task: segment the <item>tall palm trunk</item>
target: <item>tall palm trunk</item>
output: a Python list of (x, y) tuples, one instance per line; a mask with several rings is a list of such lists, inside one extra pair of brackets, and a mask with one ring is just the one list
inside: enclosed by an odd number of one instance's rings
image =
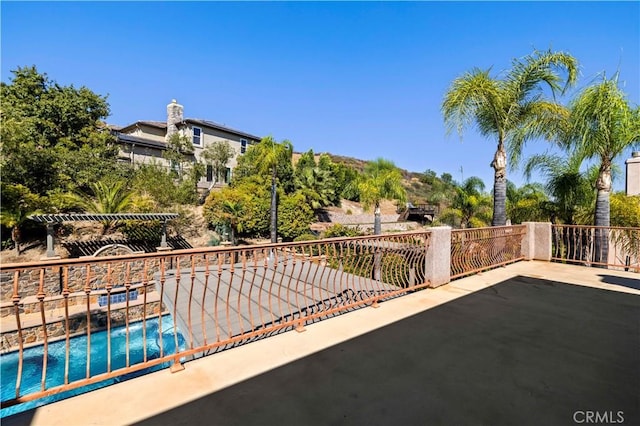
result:
[(492, 226), (502, 226), (506, 225), (506, 206), (507, 190), (506, 167), (506, 153), (502, 139), (501, 137), (491, 166), (495, 170), (494, 177), (494, 205), (492, 222)]
[[(610, 224), (610, 202), (611, 180), (611, 165), (607, 162), (603, 160), (596, 185), (597, 187), (597, 195), (594, 221), (595, 227), (608, 227)], [(608, 262), (609, 230), (606, 228), (596, 228), (594, 246), (593, 261), (597, 263), (602, 263), (606, 264)]]
[(276, 180), (276, 168), (274, 165), (272, 173), (271, 200), (271, 213), (270, 234), (272, 243), (277, 243), (277, 203)]

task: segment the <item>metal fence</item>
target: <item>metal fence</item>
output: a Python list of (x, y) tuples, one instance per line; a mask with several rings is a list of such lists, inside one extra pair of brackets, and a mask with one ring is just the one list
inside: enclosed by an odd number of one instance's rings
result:
[[(196, 249), (100, 258), (67, 259), (0, 266), (1, 338), (3, 356), (10, 353), (17, 354), (16, 376), (12, 383), (2, 385), (15, 390), (2, 400), (2, 408), (76, 388), (129, 374), (167, 363), (178, 369), (182, 361), (290, 328), (302, 330), (305, 324), (365, 305), (375, 305), (379, 302), (429, 285), (425, 271), (430, 240), (430, 231), (378, 236), (330, 239), (288, 244), (271, 244), (242, 247)], [(64, 344), (61, 358), (53, 359), (48, 348), (55, 343)], [(23, 386), (26, 375), (36, 374), (39, 380), (35, 389)], [(54, 362), (65, 371), (58, 383), (50, 377)], [(30, 347), (38, 347), (42, 355), (35, 358), (24, 358)], [(106, 333), (106, 345), (97, 349), (97, 333)], [(92, 356), (107, 360), (104, 369), (96, 368)], [(166, 328), (166, 313), (170, 313), (175, 327)], [(150, 321), (158, 322), (158, 333), (151, 334)], [(80, 342), (82, 362), (78, 361), (78, 342)]]
[(524, 225), (452, 230), (451, 235), (451, 270), (450, 274), (452, 279), (478, 272), (524, 259), (522, 248), (522, 242), (526, 235), (526, 229)]
[(634, 272), (640, 272), (640, 228), (604, 227), (572, 225), (552, 225), (552, 260), (589, 266), (598, 266)]

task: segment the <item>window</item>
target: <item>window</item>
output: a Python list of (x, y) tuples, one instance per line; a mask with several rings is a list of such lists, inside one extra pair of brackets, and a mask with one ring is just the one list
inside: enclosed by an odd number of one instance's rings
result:
[(192, 131), (193, 133), (193, 145), (200, 146), (202, 146), (202, 133), (201, 129), (197, 127), (193, 127)]
[(212, 182), (213, 180), (213, 168), (211, 165), (207, 165), (206, 168), (206, 181), (208, 182)]
[(240, 140), (241, 144), (241, 148), (240, 153), (243, 154), (246, 152), (247, 145), (247, 141), (246, 139), (242, 139)]

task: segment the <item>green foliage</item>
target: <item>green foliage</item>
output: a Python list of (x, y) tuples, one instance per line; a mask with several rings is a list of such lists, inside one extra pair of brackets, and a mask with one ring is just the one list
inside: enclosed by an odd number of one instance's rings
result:
[(230, 145), (228, 141), (217, 141), (205, 147), (201, 154), (201, 158), (204, 160), (205, 164), (209, 165), (212, 167), (216, 182), (224, 181), (224, 176), (227, 164), (231, 158), (233, 158), (235, 151)]
[(534, 155), (529, 158), (525, 166), (525, 176), (529, 178), (533, 170), (538, 170), (547, 180), (545, 188), (551, 197), (549, 202), (541, 203), (541, 207), (548, 215), (551, 222), (556, 223), (572, 224), (585, 223), (581, 219), (590, 208), (595, 200), (593, 188), (590, 183), (589, 172), (581, 172), (582, 156), (574, 152), (566, 157), (555, 155)]
[(133, 171), (131, 186), (133, 190), (141, 194), (147, 194), (154, 199), (159, 209), (166, 208), (177, 202), (179, 197), (176, 194), (174, 181), (170, 173), (167, 169), (156, 163), (149, 164), (139, 164)]
[(18, 254), (20, 255), (21, 229), (27, 220), (29, 215), (36, 214), (38, 210), (46, 207), (46, 199), (38, 195), (31, 192), (25, 185), (5, 183), (4, 181), (0, 183), (1, 192), (0, 217), (0, 224), (10, 230), (11, 234), (11, 238)]
[(420, 181), (427, 184), (432, 185), (437, 177), (437, 176), (436, 172), (430, 169), (428, 169), (420, 176)]
[(549, 201), (542, 185), (538, 184), (527, 184), (520, 188), (516, 188), (512, 182), (508, 182), (507, 191), (507, 210), (508, 216), (513, 224), (519, 224), (530, 221), (539, 222), (545, 222), (550, 220), (549, 216), (549, 212), (545, 207)]
[[(523, 147), (527, 141), (540, 137), (550, 139), (555, 136), (555, 131), (566, 115), (566, 109), (557, 103), (545, 100), (541, 93), (542, 86), (546, 86), (553, 94), (560, 93), (576, 82), (578, 69), (577, 62), (571, 55), (561, 52), (548, 52), (535, 51), (530, 55), (513, 61), (511, 69), (507, 71), (503, 78), (493, 78), (488, 70), (473, 69), (453, 81), (446, 93), (442, 106), (442, 110), (448, 134), (455, 129), (461, 136), (465, 128), (475, 126), (483, 136), (494, 138), (497, 143), (494, 159), (491, 165), (495, 171), (493, 225), (502, 225), (506, 224), (506, 168), (509, 163), (513, 168), (518, 164)], [(562, 78), (559, 71), (566, 71), (566, 78)]]
[(331, 172), (331, 163), (329, 158), (329, 163), (324, 162), (324, 169), (316, 165), (312, 149), (306, 153), (302, 155), (296, 166), (294, 178), (295, 189), (304, 196), (305, 203), (311, 206), (315, 211), (333, 204), (336, 202), (336, 181)]
[(406, 200), (406, 192), (402, 184), (403, 177), (399, 169), (390, 161), (380, 158), (367, 164), (364, 170), (364, 174), (357, 184), (358, 190), (360, 194), (360, 199), (365, 209), (373, 206), (377, 209), (383, 199), (394, 199), (403, 202)]
[(594, 226), (608, 226), (610, 222), (610, 196), (612, 176), (612, 164), (626, 149), (637, 145), (640, 140), (640, 106), (632, 107), (627, 99), (625, 94), (618, 86), (618, 74), (612, 79), (608, 79), (603, 75), (601, 82), (587, 87), (578, 94), (570, 104), (570, 114), (562, 142), (569, 149), (573, 149), (583, 158), (592, 158), (598, 161), (599, 172), (593, 184), (600, 194), (596, 201), (594, 220)]
[(52, 81), (44, 74), (40, 74), (35, 67), (24, 67), (13, 71), (13, 78), (8, 84), (0, 83), (2, 124), (1, 128), (0, 163), (3, 181), (26, 186), (31, 192), (44, 195), (53, 190), (71, 191), (88, 189), (88, 183), (113, 175), (122, 175), (123, 171), (116, 159), (117, 149), (108, 128), (100, 121), (108, 116), (109, 108), (105, 97), (95, 94), (85, 87), (62, 86)]
[(274, 174), (279, 188), (283, 189), (287, 193), (294, 191), (292, 158), (293, 146), (287, 139), (279, 143), (271, 137), (265, 137), (257, 144), (249, 146), (244, 154), (239, 157), (237, 166), (234, 170), (233, 185), (237, 185), (247, 180), (255, 182), (270, 182)]
[(171, 171), (173, 175), (178, 181), (182, 182), (185, 173), (185, 169), (192, 163), (193, 150), (193, 146), (189, 138), (178, 133), (174, 133), (169, 138), (167, 142), (167, 149), (162, 153), (162, 157), (169, 162)]
[(12, 72), (14, 76), (9, 84), (1, 83), (0, 87), (2, 103), (2, 114), (3, 124), (7, 122), (17, 123), (23, 130), (23, 134), (27, 140), (38, 142), (41, 147), (50, 147), (58, 144), (61, 139), (66, 139), (71, 143), (79, 146), (85, 143), (85, 139), (89, 133), (97, 129), (100, 120), (106, 118), (109, 114), (109, 108), (105, 97), (95, 94), (85, 87), (77, 89), (72, 86), (61, 86), (48, 78), (47, 74), (40, 74), (35, 67), (20, 67)]
[(208, 224), (214, 227), (230, 227), (233, 220), (238, 235), (261, 236), (268, 234), (269, 228), (269, 192), (263, 187), (251, 182), (245, 182), (244, 184), (234, 187), (228, 187), (210, 193), (205, 201), (203, 208), (203, 215)]
[(300, 242), (317, 240), (319, 238), (315, 235), (310, 233), (305, 233), (298, 236), (293, 239), (294, 242)]
[(348, 227), (338, 223), (336, 223), (325, 230), (322, 234), (323, 238), (346, 237), (355, 237), (365, 235), (358, 227), (352, 228), (354, 227)]
[(491, 197), (484, 192), (485, 185), (481, 179), (477, 177), (471, 177), (464, 181), (462, 185), (455, 187), (456, 194), (449, 208), (443, 210), (438, 220), (440, 223), (444, 223), (454, 227), (468, 228), (488, 226), (491, 214)]
[(628, 227), (633, 227), (640, 228), (640, 196), (627, 196), (622, 192), (618, 192), (611, 195), (610, 205), (611, 211), (611, 226)]
[[(70, 201), (79, 206), (83, 210), (90, 213), (95, 213), (106, 214), (127, 212), (133, 205), (133, 193), (128, 189), (123, 181), (116, 181), (110, 182), (98, 181), (90, 185), (92, 194), (80, 193), (69, 194)], [(116, 221), (103, 221), (103, 235), (116, 225)]]
[(310, 232), (309, 225), (315, 221), (315, 217), (313, 209), (305, 202), (305, 196), (300, 192), (295, 192), (294, 194), (282, 196), (280, 203), (278, 218), (278, 234), (286, 241), (290, 241), (299, 236)]

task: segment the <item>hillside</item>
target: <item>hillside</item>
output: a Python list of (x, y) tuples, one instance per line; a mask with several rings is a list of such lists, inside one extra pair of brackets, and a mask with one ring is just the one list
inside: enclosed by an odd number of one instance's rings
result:
[[(327, 208), (326, 211), (330, 221), (326, 217), (310, 227), (316, 231), (321, 231), (332, 224), (337, 223), (358, 226), (364, 230), (373, 223), (373, 210), (365, 211), (360, 203), (342, 199), (341, 205)], [(74, 242), (85, 242), (91, 240), (116, 240), (124, 238), (121, 233), (113, 232), (101, 237), (101, 229), (99, 224), (86, 223), (64, 226), (56, 237), (56, 253), (64, 258), (70, 256), (62, 246)], [(182, 206), (187, 216), (180, 225), (179, 234), (193, 247), (201, 247), (208, 246), (215, 234), (208, 229), (202, 215), (202, 206)], [(42, 233), (36, 237), (22, 243), (23, 251), (22, 255), (17, 255), (14, 250), (1, 250), (0, 255), (0, 263), (6, 263), (36, 261), (44, 257), (46, 253), (46, 236)], [(408, 200), (415, 204), (426, 203), (431, 187), (418, 179), (419, 174), (401, 169), (404, 179), (403, 184), (407, 191)], [(418, 228), (420, 226), (414, 223), (404, 224), (392, 224), (397, 221), (398, 214), (395, 202), (384, 200), (381, 206), (382, 219), (385, 224), (383, 230), (388, 231), (392, 230), (399, 231)], [(338, 155), (328, 154), (334, 162), (341, 163), (362, 171), (368, 161)], [(293, 153), (293, 160), (294, 165), (298, 160), (302, 153)], [(249, 242), (266, 242), (266, 240), (254, 240)]]

